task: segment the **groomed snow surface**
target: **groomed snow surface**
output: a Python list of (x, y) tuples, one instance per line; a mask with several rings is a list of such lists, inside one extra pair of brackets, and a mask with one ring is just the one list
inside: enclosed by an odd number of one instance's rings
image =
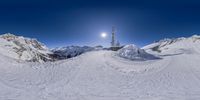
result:
[[(53, 62), (40, 63), (34, 62), (23, 62), (4, 55), (0, 53), (0, 100), (200, 100), (200, 40), (195, 38), (185, 39), (160, 46), (163, 43), (154, 43), (143, 48), (150, 54), (158, 56), (161, 59), (147, 60), (130, 60), (123, 57), (120, 57), (118, 52), (102, 50), (88, 52), (76, 57), (64, 60)], [(156, 51), (151, 49), (156, 46)]]

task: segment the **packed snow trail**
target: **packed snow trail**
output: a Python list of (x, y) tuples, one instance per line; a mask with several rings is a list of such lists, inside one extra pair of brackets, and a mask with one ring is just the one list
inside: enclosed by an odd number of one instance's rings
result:
[(185, 54), (161, 56), (161, 59), (144, 61), (133, 61), (118, 57), (116, 53), (111, 51), (95, 51), (93, 52), (89, 52), (77, 57), (70, 59), (55, 62), (43, 63), (30, 63), (17, 61), (7, 57), (0, 55), (0, 100), (152, 100), (200, 100), (200, 56), (198, 53), (192, 54)]

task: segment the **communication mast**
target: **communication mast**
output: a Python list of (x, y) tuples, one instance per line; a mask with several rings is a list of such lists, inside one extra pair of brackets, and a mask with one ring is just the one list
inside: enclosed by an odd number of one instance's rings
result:
[(115, 43), (115, 27), (113, 25), (112, 30), (112, 36), (111, 47), (115, 47), (116, 46)]
[(116, 43), (116, 36), (115, 27), (113, 25), (112, 30), (112, 34), (111, 41), (111, 45), (110, 49), (114, 51), (116, 51), (122, 48), (122, 46), (120, 46), (120, 42), (118, 40)]

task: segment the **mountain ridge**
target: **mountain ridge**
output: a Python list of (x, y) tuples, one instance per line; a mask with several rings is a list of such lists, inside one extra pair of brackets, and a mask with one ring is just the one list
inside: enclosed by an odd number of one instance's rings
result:
[(171, 38), (166, 38), (156, 42), (150, 44), (143, 47), (141, 48), (149, 52), (154, 53), (152, 52), (156, 53), (155, 52), (159, 53), (164, 52), (162, 53), (167, 52), (169, 52), (174, 53), (179, 51), (177, 50), (186, 50), (190, 49), (195, 48), (195, 45), (198, 49), (199, 48), (200, 42), (200, 35), (193, 35), (191, 36), (186, 38), (186, 37), (175, 38), (169, 39)]
[[(28, 61), (39, 62), (47, 61), (51, 61), (50, 53), (51, 54), (53, 53), (43, 44), (35, 39), (23, 37), (24, 36), (17, 36), (10, 33), (5, 33), (7, 34), (0, 35), (0, 42), (1, 52), (3, 55), (7, 55), (5, 54), (8, 53), (8, 56), (12, 58), (17, 59)], [(12, 54), (9, 54), (10, 53)]]

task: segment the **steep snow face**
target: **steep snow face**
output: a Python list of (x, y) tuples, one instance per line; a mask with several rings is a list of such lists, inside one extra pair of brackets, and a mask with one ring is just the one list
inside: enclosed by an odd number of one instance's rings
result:
[(185, 54), (194, 53), (200, 53), (199, 49), (200, 47), (200, 36), (196, 35), (194, 35), (188, 38), (183, 38), (185, 37), (173, 39), (164, 39), (159, 41), (146, 46), (141, 49), (146, 49), (144, 50), (151, 53), (155, 53), (160, 54), (158, 53), (167, 54), (178, 54), (187, 53)]
[(8, 33), (6, 34), (0, 35), (0, 52), (1, 54), (15, 59), (27, 61), (41, 62), (51, 60), (49, 54), (52, 54), (48, 49), (46, 46), (39, 42), (35, 39), (25, 38), (21, 36), (16, 36), (12, 34)]
[(141, 49), (138, 47), (132, 44), (131, 45), (127, 45), (123, 48), (118, 51), (119, 56), (125, 58), (132, 60), (151, 60), (156, 59), (158, 58), (154, 56), (145, 52), (143, 49)]
[(94, 48), (87, 46), (79, 47), (81, 46), (66, 46), (68, 47), (64, 47), (52, 49), (52, 51), (56, 56), (57, 54), (57, 58), (60, 59), (65, 59), (75, 57), (83, 53), (94, 50)]

